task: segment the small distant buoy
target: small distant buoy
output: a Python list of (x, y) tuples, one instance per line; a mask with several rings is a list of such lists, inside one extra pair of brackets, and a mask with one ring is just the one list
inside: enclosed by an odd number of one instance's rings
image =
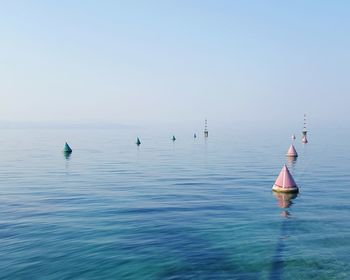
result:
[(176, 139), (174, 135), (172, 138), (172, 141), (176, 141)]
[(194, 138), (197, 138), (197, 136), (195, 132), (194, 134)]
[(291, 157), (298, 157), (298, 154), (295, 149), (294, 145), (291, 145), (287, 152), (286, 156)]
[(204, 134), (205, 138), (208, 138), (208, 126), (207, 119), (205, 119), (205, 125)]
[(296, 138), (295, 134), (292, 134), (292, 140), (295, 140)]
[(63, 152), (66, 153), (72, 153), (72, 149), (70, 147), (67, 142), (66, 142), (64, 146)]
[(284, 164), (280, 173), (275, 182), (275, 183), (272, 188), (273, 191), (287, 193), (298, 193), (299, 191), (298, 187), (295, 182), (286, 165)]
[(303, 137), (302, 139), (302, 143), (304, 143), (304, 144), (308, 143), (307, 137), (307, 133), (308, 131), (306, 127), (307, 124), (306, 119), (306, 114), (304, 114), (304, 124), (302, 132)]
[(141, 145), (141, 142), (139, 138), (137, 136), (137, 141), (136, 142), (137, 146)]

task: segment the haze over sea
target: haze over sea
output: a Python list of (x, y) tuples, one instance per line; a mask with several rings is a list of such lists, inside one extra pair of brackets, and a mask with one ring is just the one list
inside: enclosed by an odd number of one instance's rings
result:
[[(0, 2), (0, 280), (35, 279), (49, 280), (88, 279), (149, 280), (218, 280), (222, 279), (315, 280), (350, 279), (350, 172), (349, 143), (350, 1), (338, 0), (250, 1), (214, 0), (106, 0), (100, 1), (72, 0), (12, 0)], [(298, 195), (273, 194), (271, 188), (285, 162), (301, 190)], [(299, 155), (296, 161), (287, 161), (285, 155), (292, 141), (292, 133), (296, 134), (295, 146)], [(307, 113), (308, 145), (300, 144), (304, 113)], [(74, 151), (66, 156), (62, 152), (66, 140)], [(209, 126), (209, 138), (205, 139), (203, 133), (205, 117)], [(139, 148), (135, 143), (138, 136), (141, 141)]]
[[(348, 132), (336, 128), (311, 130), (309, 134), (310, 144), (300, 144), (300, 133), (285, 128), (255, 129), (233, 127), (219, 128), (209, 122), (209, 138), (205, 140), (200, 126), (196, 130), (163, 128), (77, 129), (2, 129), (0, 144), (2, 158), (0, 165), (0, 279), (227, 279), (350, 279), (349, 160)], [(272, 193), (271, 188), (282, 166), (286, 162), (301, 190), (296, 197)], [(291, 143), (290, 134), (297, 133), (296, 148), (300, 156), (295, 162), (287, 161), (284, 155)], [(61, 152), (66, 139), (74, 150), (68, 159)], [(138, 147), (134, 144), (138, 135), (143, 143)], [(174, 133), (178, 139), (174, 143), (170, 140)], [(193, 140), (193, 132), (197, 132), (198, 138)]]

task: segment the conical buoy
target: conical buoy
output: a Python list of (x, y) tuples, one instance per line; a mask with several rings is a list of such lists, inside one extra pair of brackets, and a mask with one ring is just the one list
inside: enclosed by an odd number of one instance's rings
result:
[(63, 152), (66, 153), (72, 153), (72, 149), (70, 147), (67, 142), (66, 142), (64, 146)]
[(194, 134), (194, 138), (197, 138), (197, 136), (195, 132)]
[(284, 165), (272, 188), (273, 191), (287, 193), (296, 193), (299, 191), (298, 187), (295, 182), (286, 165)]
[(304, 143), (304, 144), (308, 143), (308, 141), (306, 135), (304, 135), (302, 139), (302, 143)]
[(291, 145), (287, 152), (286, 156), (291, 157), (298, 157), (298, 155), (295, 149), (294, 145)]
[(296, 138), (295, 134), (292, 134), (292, 140), (295, 140)]
[(137, 136), (137, 139), (136, 143), (138, 146), (141, 145), (141, 142), (139, 138)]
[(175, 141), (176, 139), (174, 135), (172, 138), (172, 141)]

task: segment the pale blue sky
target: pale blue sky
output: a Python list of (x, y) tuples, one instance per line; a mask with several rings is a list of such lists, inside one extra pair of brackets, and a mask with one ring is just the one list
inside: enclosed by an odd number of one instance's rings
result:
[(0, 2), (0, 121), (107, 122), (130, 124), (198, 121), (208, 117), (212, 122), (289, 120), (301, 122), (303, 113), (307, 112), (314, 122), (345, 120), (350, 121), (349, 105), (350, 101), (350, 54), (350, 1), (209, 1), (197, 0), (151, 1), (24, 1), (9, 0)]

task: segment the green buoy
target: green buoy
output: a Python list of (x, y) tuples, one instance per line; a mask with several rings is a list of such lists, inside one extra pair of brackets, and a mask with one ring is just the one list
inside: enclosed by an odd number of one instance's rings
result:
[(197, 136), (195, 132), (194, 134), (194, 138), (197, 138)]
[(137, 141), (136, 142), (137, 146), (141, 145), (141, 142), (139, 138), (137, 136)]
[(72, 149), (70, 147), (67, 142), (66, 142), (64, 146), (63, 152), (66, 153), (72, 153)]
[(176, 139), (174, 135), (172, 138), (172, 141), (175, 141)]

